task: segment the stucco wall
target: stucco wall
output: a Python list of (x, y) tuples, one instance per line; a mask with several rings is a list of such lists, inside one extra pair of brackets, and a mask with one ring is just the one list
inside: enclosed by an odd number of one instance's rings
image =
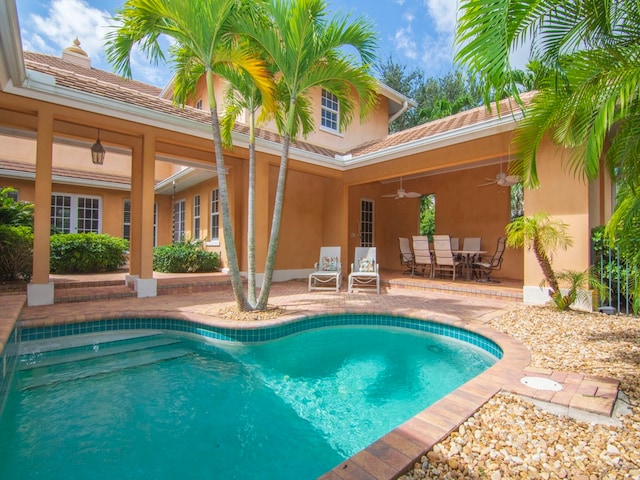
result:
[[(589, 198), (589, 188), (587, 182), (581, 178), (575, 176), (566, 166), (566, 159), (569, 153), (545, 142), (539, 152), (537, 166), (540, 183), (540, 187), (533, 190), (525, 190), (525, 215), (531, 215), (537, 212), (544, 211), (568, 225), (567, 231), (574, 244), (566, 251), (560, 250), (553, 257), (553, 268), (557, 271), (565, 269), (584, 271), (589, 267), (590, 261)], [(540, 268), (532, 252), (527, 251), (524, 262), (525, 280), (525, 286), (538, 286), (543, 278)]]

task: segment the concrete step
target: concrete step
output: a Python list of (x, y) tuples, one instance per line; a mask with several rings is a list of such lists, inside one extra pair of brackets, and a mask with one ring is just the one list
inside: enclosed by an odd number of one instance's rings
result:
[(120, 281), (117, 285), (104, 285), (78, 286), (68, 287), (55, 285), (54, 292), (54, 303), (68, 303), (98, 300), (135, 297), (136, 295), (132, 288), (122, 284)]

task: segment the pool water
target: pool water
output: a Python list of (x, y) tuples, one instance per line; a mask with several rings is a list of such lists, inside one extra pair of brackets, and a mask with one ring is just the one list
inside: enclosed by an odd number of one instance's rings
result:
[(153, 332), (125, 340), (104, 341), (95, 335), (81, 347), (24, 355), (0, 421), (0, 477), (4, 480), (37, 478), (44, 479), (314, 479), (494, 364), (497, 359), (478, 347), (446, 337), (392, 327), (349, 326), (312, 330), (256, 345), (205, 341)]

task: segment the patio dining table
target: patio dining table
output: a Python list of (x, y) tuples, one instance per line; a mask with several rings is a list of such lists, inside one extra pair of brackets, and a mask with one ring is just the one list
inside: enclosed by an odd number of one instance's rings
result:
[(471, 280), (472, 268), (473, 258), (478, 255), (486, 254), (488, 252), (484, 250), (452, 250), (452, 253), (463, 258), (463, 267), (465, 272), (466, 280)]

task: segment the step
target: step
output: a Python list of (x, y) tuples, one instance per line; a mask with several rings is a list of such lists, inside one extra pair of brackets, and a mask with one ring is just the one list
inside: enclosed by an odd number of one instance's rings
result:
[(54, 287), (54, 303), (68, 303), (90, 301), (104, 299), (127, 298), (135, 297), (136, 293), (128, 286), (119, 283), (118, 285), (99, 286), (64, 288)]
[(115, 331), (90, 333), (61, 336), (52, 338), (29, 341), (22, 341), (20, 345), (20, 355), (37, 354), (41, 354), (58, 350), (66, 350), (83, 347), (91, 346), (98, 344), (102, 347), (108, 344), (129, 341), (142, 340), (157, 337), (164, 333), (158, 330), (131, 330), (119, 331)]
[(150, 340), (131, 342), (118, 342), (114, 345), (94, 344), (90, 346), (78, 347), (74, 348), (74, 353), (69, 352), (62, 355), (50, 354), (46, 356), (42, 360), (38, 361), (38, 356), (32, 356), (33, 361), (28, 361), (21, 363), (20, 370), (27, 370), (71, 363), (78, 363), (112, 355), (116, 355), (148, 349), (151, 349), (180, 343), (179, 339), (168, 337), (159, 337)]
[(193, 350), (186, 348), (178, 348), (172, 347), (168, 349), (160, 347), (153, 349), (147, 349), (94, 359), (92, 362), (70, 363), (60, 364), (48, 367), (37, 368), (20, 373), (19, 387), (21, 391), (34, 389), (47, 386), (118, 372), (133, 368), (141, 367), (179, 358), (193, 354)]

